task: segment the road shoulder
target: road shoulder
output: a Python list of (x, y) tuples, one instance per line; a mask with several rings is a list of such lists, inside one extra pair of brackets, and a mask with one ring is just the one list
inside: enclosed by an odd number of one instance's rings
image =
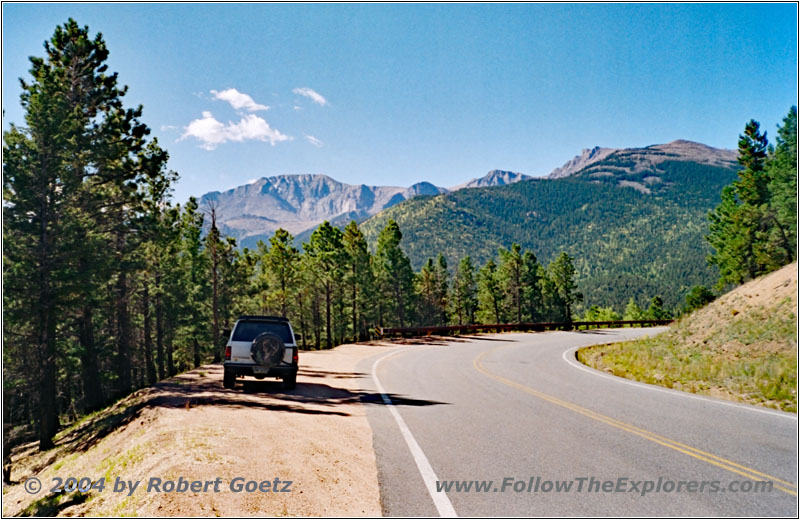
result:
[[(296, 390), (285, 392), (278, 380), (249, 381), (232, 391), (222, 389), (222, 366), (208, 364), (136, 393), (57, 438), (57, 448), (43, 453), (35, 452), (33, 443), (15, 449), (11, 486), (4, 486), (4, 516), (26, 514), (73, 516), (379, 516), (381, 512), (376, 461), (364, 404), (371, 396), (363, 390), (361, 379), (370, 375), (357, 372), (358, 362), (383, 350), (371, 345), (344, 345), (330, 351), (302, 352)], [(146, 486), (152, 477), (176, 481), (180, 479), (208, 481), (221, 477), (220, 492), (147, 492)], [(56, 496), (48, 494), (54, 477), (106, 479), (106, 489)], [(231, 492), (230, 481), (237, 477), (255, 481), (292, 481), (289, 492)], [(112, 492), (115, 478), (143, 483), (131, 494)], [(31, 475), (40, 479), (44, 488), (33, 496), (25, 492), (22, 482)]]

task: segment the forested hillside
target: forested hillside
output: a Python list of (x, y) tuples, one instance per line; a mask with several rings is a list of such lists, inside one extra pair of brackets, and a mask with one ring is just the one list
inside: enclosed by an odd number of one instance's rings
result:
[(702, 238), (707, 231), (707, 212), (720, 201), (720, 191), (736, 177), (736, 169), (693, 162), (668, 160), (649, 168), (629, 168), (631, 161), (623, 155), (614, 154), (568, 177), (557, 179), (536, 179), (505, 186), (460, 191), (435, 197), (419, 198), (399, 204), (366, 221), (362, 226), (369, 242), (374, 243), (378, 231), (391, 219), (396, 221), (406, 237), (403, 246), (416, 269), (429, 257), (441, 251), (452, 265), (467, 254), (480, 265), (496, 253), (498, 247), (508, 247), (514, 242), (534, 251), (541, 260), (550, 261), (562, 250), (575, 257), (579, 289), (584, 293), (585, 305), (611, 305), (620, 310), (632, 296), (640, 304), (657, 295), (662, 297), (667, 307), (678, 307), (691, 287), (698, 285), (712, 285), (719, 276), (705, 261), (710, 249)]

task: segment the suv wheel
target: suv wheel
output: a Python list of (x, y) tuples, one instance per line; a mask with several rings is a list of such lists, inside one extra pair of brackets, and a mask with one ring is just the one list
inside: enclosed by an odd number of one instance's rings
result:
[(231, 389), (235, 388), (236, 381), (234, 373), (226, 370), (225, 372), (224, 370), (223, 385), (224, 388)]
[(296, 375), (291, 375), (293, 376), (288, 376), (283, 378), (283, 383), (284, 389), (289, 390), (293, 390), (296, 386)]

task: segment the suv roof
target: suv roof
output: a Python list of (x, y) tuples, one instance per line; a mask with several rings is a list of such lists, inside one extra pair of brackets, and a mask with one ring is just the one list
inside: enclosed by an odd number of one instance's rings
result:
[(290, 321), (286, 318), (277, 316), (257, 315), (242, 315), (238, 317), (238, 321), (276, 321), (288, 323)]

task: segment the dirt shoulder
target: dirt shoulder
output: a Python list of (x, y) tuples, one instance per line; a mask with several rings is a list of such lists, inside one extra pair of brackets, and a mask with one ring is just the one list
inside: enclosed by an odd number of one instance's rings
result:
[[(3, 516), (25, 515), (46, 516), (322, 516), (381, 516), (377, 471), (371, 430), (363, 407), (380, 400), (363, 390), (362, 381), (370, 375), (355, 371), (359, 361), (395, 347), (378, 345), (343, 345), (330, 351), (302, 352), (296, 390), (284, 391), (280, 382), (272, 379), (240, 381), (235, 390), (222, 389), (222, 365), (207, 365), (136, 393), (61, 434), (54, 449), (40, 454), (32, 443), (16, 449), (13, 456), (12, 485), (3, 487)], [(151, 476), (166, 480), (212, 481), (220, 476), (219, 491), (159, 493), (145, 489)], [(54, 477), (87, 477), (95, 481), (105, 476), (105, 490), (86, 493), (48, 494)], [(232, 492), (228, 486), (235, 477), (256, 481), (292, 481), (289, 492)], [(142, 482), (131, 495), (112, 491), (116, 478)], [(43, 490), (33, 495), (27, 493), (21, 483), (33, 475), (43, 483)]]
[(747, 283), (722, 296), (717, 300), (674, 323), (667, 332), (650, 339), (586, 348), (578, 351), (578, 358), (586, 364), (619, 376), (676, 389), (793, 412), (797, 412), (797, 262), (775, 272)]

